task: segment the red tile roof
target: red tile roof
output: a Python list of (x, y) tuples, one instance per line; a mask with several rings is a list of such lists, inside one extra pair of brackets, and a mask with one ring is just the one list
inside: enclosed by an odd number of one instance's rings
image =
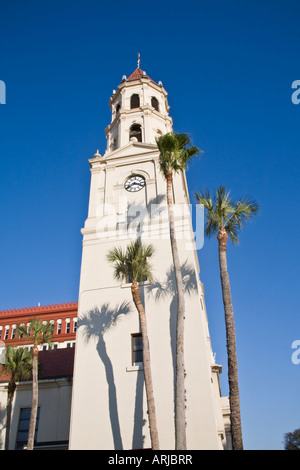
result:
[(150, 80), (154, 83), (155, 83), (148, 75), (144, 75), (145, 71), (144, 73), (140, 68), (137, 68), (127, 79), (126, 81), (136, 80), (142, 78), (146, 78)]

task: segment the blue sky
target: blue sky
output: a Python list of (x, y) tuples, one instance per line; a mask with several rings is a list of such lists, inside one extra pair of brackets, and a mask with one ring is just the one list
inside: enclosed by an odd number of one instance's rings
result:
[[(228, 246), (228, 262), (236, 324), (243, 433), (245, 449), (282, 449), (283, 434), (300, 427), (299, 387), (300, 383), (300, 366), (292, 363), (292, 342), (300, 339), (298, 282), (299, 196), (300, 106), (292, 103), (292, 82), (299, 79), (300, 2), (288, 0), (234, 1), (194, 1), (130, 2), (74, 1), (1, 0), (0, 32), (1, 55), (0, 78), (6, 85), (6, 105), (0, 105), (0, 210), (2, 225), (0, 237), (0, 309), (57, 303), (77, 300), (81, 257), (81, 229), (87, 216), (90, 176), (88, 160), (98, 148), (102, 154), (106, 146), (104, 129), (110, 121), (109, 98), (124, 74), (128, 76), (136, 67), (138, 50), (141, 54), (141, 67), (156, 81), (161, 80), (169, 95), (170, 112), (176, 132), (190, 132), (194, 144), (204, 150), (200, 160), (194, 162), (187, 174), (191, 198), (195, 191), (225, 185), (236, 198), (248, 193), (260, 204), (260, 214), (242, 231), (239, 246)], [(221, 380), (223, 395), (228, 394), (224, 321), (219, 278), (216, 240), (207, 240), (199, 253), (201, 269), (200, 278), (204, 282), (211, 339), (217, 362), (223, 365)]]

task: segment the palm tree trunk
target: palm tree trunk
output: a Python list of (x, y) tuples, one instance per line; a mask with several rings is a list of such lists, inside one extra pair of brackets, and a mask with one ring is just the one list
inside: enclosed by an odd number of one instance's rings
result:
[(9, 450), (9, 440), (11, 421), (12, 407), (13, 399), (16, 387), (16, 383), (14, 381), (12, 382), (10, 381), (8, 385), (7, 409), (6, 416), (6, 425), (5, 446), (5, 450)]
[(33, 450), (34, 446), (34, 439), (36, 423), (38, 404), (38, 348), (34, 346), (33, 351), (32, 374), (33, 375), (32, 398), (32, 404), (30, 420), (28, 435), (28, 439), (27, 450)]
[(140, 293), (138, 284), (135, 278), (132, 283), (131, 288), (133, 300), (139, 314), (139, 317), (141, 329), (143, 346), (143, 361), (145, 384), (147, 401), (149, 420), (150, 434), (152, 449), (155, 450), (160, 450), (157, 426), (155, 405), (153, 388), (151, 368), (150, 355), (150, 349), (147, 329), (147, 325), (145, 311), (142, 303), (140, 297)]
[(175, 232), (174, 212), (172, 186), (173, 177), (171, 169), (167, 175), (167, 201), (169, 214), (170, 234), (170, 240), (173, 260), (177, 293), (177, 320), (176, 343), (176, 374), (175, 397), (175, 446), (176, 450), (186, 450), (186, 424), (185, 409), (186, 405), (185, 401), (185, 386), (184, 343), (184, 330), (185, 304), (182, 277), (181, 269)]
[(223, 301), (225, 314), (226, 338), (227, 345), (228, 365), (229, 394), (229, 398), (231, 414), (231, 429), (233, 450), (243, 450), (242, 431), (241, 427), (240, 406), (238, 376), (238, 369), (236, 349), (236, 339), (235, 328), (230, 285), (229, 277), (227, 269), (227, 259), (226, 252), (228, 237), (228, 235), (225, 228), (221, 227), (217, 237), (219, 245), (219, 262)]

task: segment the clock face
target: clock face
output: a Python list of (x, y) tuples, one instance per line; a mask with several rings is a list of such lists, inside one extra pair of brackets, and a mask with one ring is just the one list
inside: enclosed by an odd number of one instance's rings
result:
[(145, 185), (145, 181), (144, 177), (136, 175), (127, 179), (124, 186), (127, 191), (134, 192), (140, 191)]

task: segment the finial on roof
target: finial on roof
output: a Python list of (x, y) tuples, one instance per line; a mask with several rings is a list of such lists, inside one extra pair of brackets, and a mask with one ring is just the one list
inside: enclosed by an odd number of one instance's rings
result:
[(140, 66), (140, 54), (141, 53), (137, 52), (138, 58), (137, 67), (139, 70)]

